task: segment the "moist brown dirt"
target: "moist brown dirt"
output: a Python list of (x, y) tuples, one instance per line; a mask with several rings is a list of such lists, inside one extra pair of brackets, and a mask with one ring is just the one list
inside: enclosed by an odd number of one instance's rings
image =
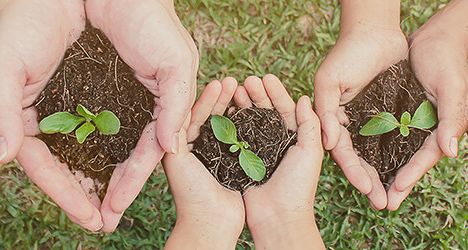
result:
[(121, 122), (121, 129), (117, 135), (103, 135), (96, 129), (86, 140), (82, 145), (78, 143), (74, 133), (66, 134), (41, 134), (37, 136), (46, 143), (52, 153), (57, 156), (61, 162), (67, 163), (72, 172), (83, 171), (86, 177), (90, 177), (95, 180), (96, 189), (101, 200), (105, 195), (110, 177), (116, 164), (124, 162), (135, 147), (144, 127), (152, 120), (152, 113), (154, 106), (154, 97), (134, 76), (133, 70), (121, 60), (113, 46), (101, 31), (94, 28), (88, 23), (80, 38), (67, 50), (62, 63), (36, 101), (35, 105), (38, 112), (38, 121), (56, 112), (64, 111), (77, 115), (76, 108), (78, 104), (82, 104), (96, 115), (105, 110), (109, 110), (115, 113)]
[(404, 60), (392, 66), (387, 70), (376, 77), (367, 88), (362, 91), (356, 98), (345, 106), (345, 111), (350, 121), (347, 128), (350, 133), (354, 148), (357, 150), (359, 156), (376, 169), (384, 186), (388, 188), (399, 168), (405, 165), (422, 145), (426, 138), (431, 132), (410, 128), (410, 135), (405, 137), (400, 134), (399, 129), (395, 129), (390, 132), (381, 135), (369, 136), (361, 136), (358, 131), (375, 115), (381, 112), (388, 112), (392, 114), (399, 120), (403, 112), (407, 111), (412, 115), (423, 101), (427, 100), (423, 88), (415, 77), (406, 60)]
[(232, 106), (228, 110), (224, 115), (230, 119), (235, 125), (237, 129), (238, 140), (246, 142), (250, 145), (249, 149), (258, 155), (264, 163), (266, 168), (266, 173), (265, 178), (261, 181), (256, 181), (247, 176), (239, 164), (238, 156), (240, 151), (233, 153), (229, 151), (230, 145), (219, 142), (214, 135), (211, 126), (210, 121), (211, 117), (200, 127), (200, 134), (193, 143), (192, 153), (200, 160), (219, 183), (228, 188), (243, 193), (249, 187), (265, 183), (272, 175), (276, 169), (288, 148), (296, 143), (296, 132), (288, 130), (282, 117), (275, 109), (266, 109), (254, 107), (243, 109)]

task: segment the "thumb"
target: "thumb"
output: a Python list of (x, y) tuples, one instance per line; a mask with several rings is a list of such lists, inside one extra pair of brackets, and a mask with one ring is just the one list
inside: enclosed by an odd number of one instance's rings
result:
[(179, 146), (179, 132), (183, 125), (195, 100), (196, 90), (195, 76), (188, 78), (180, 78), (173, 76), (165, 81), (160, 81), (159, 88), (160, 86), (160, 96), (156, 103), (157, 107), (157, 117), (156, 132), (159, 143), (164, 150), (164, 151), (177, 154)]
[(6, 72), (4, 67), (0, 72), (1, 79), (0, 80), (0, 159), (0, 166), (14, 159), (19, 151), (23, 142), (24, 130), (23, 122), (21, 118), (22, 106), (22, 84), (19, 83), (25, 82), (24, 75), (20, 74), (15, 75), (10, 72)]
[(315, 75), (315, 97), (314, 104), (316, 112), (320, 120), (323, 133), (323, 144), (325, 149), (328, 150), (335, 148), (338, 143), (340, 135), (340, 126), (338, 117), (339, 101), (340, 103), (341, 93), (339, 88), (339, 84), (335, 81), (330, 81), (330, 77), (320, 71)]
[(463, 78), (456, 78), (447, 84), (441, 84), (438, 86), (444, 86), (439, 89), (437, 98), (438, 104), (438, 118), (439, 116), (438, 135), (437, 140), (440, 147), (444, 154), (450, 157), (456, 157), (458, 152), (458, 142), (461, 136), (465, 131), (467, 123), (466, 122), (466, 111), (467, 86), (468, 82), (464, 81)]

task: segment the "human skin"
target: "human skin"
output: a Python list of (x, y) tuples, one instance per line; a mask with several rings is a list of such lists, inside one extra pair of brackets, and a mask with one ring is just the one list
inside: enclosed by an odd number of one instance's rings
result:
[(38, 132), (37, 114), (34, 108), (30, 107), (52, 75), (59, 64), (67, 47), (78, 38), (84, 27), (85, 22), (83, 5), (81, 1), (71, 0), (64, 1), (52, 0), (36, 1), (16, 0), (0, 1), (0, 75), (2, 75), (0, 97), (0, 161), (2, 165), (16, 157), (30, 179), (35, 183), (57, 203), (65, 212), (71, 220), (87, 229), (94, 230), (99, 229), (102, 225), (101, 217), (98, 210), (87, 197), (85, 193), (67, 168), (54, 162), (45, 144), (33, 136)]
[[(274, 75), (267, 75), (262, 79), (252, 76), (245, 80), (244, 86), (237, 86), (237, 82), (232, 77), (225, 78), (221, 83), (214, 81), (207, 86), (193, 108), (190, 123), (187, 122), (187, 142), (182, 146), (178, 155), (166, 154), (163, 163), (175, 202), (177, 214), (177, 220), (175, 228), (166, 244), (165, 249), (233, 249), (242, 230), (246, 218), (257, 249), (325, 249), (315, 222), (314, 211), (314, 200), (323, 154), (320, 136), (320, 124), (312, 109), (309, 97), (302, 97), (297, 106), (290, 97), (280, 81)], [(188, 151), (191, 147), (190, 142), (198, 136), (201, 125), (212, 115), (222, 115), (232, 98), (239, 107), (244, 108), (254, 105), (263, 108), (276, 108), (284, 118), (288, 128), (298, 132), (298, 143), (290, 148), (272, 177), (266, 184), (247, 190), (243, 197), (237, 192), (228, 190), (220, 185), (196, 157)]]
[(74, 178), (65, 164), (61, 164), (52, 157), (45, 144), (34, 137), (39, 133), (37, 122), (37, 114), (33, 108), (29, 108), (54, 72), (61, 60), (67, 47), (78, 38), (85, 25), (85, 10), (82, 0), (49, 0), (40, 2), (21, 0), (2, 0), (0, 4), (0, 65), (0, 71), (2, 75), (0, 100), (0, 164), (9, 162), (16, 156), (30, 178), (64, 210), (73, 222), (93, 231), (101, 229), (106, 232), (114, 231), (124, 211), (134, 200), (165, 151), (178, 152), (178, 132), (189, 111), (195, 97), (195, 78), (198, 66), (198, 57), (195, 45), (175, 14), (172, 1), (86, 1), (86, 12), (93, 25), (102, 29), (114, 44), (122, 58), (135, 70), (137, 78), (155, 95), (156, 106), (153, 114), (156, 120), (147, 125), (135, 149), (126, 161), (117, 165), (110, 181), (107, 194), (101, 204), (95, 193), (86, 191), (94, 187), (92, 180), (86, 179), (79, 173)]
[(349, 102), (363, 89), (370, 83), (373, 78), (395, 63), (407, 57), (408, 46), (405, 37), (400, 28), (400, 1), (390, 0), (375, 1), (371, 0), (342, 0), (341, 26), (338, 39), (334, 47), (318, 70), (315, 79), (315, 109), (321, 122), (324, 148), (330, 151), (334, 159), (341, 168), (349, 181), (361, 192), (367, 196), (372, 207), (376, 209), (384, 209), (387, 205), (387, 194), (375, 169), (366, 162), (357, 156), (353, 148), (350, 136), (344, 125), (350, 122), (345, 114), (343, 105)]
[(437, 129), (433, 131), (420, 150), (415, 154), (407, 165), (400, 169), (388, 192), (388, 202), (387, 209), (396, 210), (407, 196), (421, 177), (440, 160), (444, 154), (450, 157), (456, 157), (458, 150), (458, 142), (462, 135), (467, 129), (468, 110), (467, 106), (468, 90), (468, 71), (467, 67), (468, 49), (468, 19), (466, 15), (468, 11), (468, 0), (453, 0), (448, 5), (429, 20), (410, 37), (410, 62), (416, 76), (424, 87), (431, 102), (437, 106), (439, 123)]
[(323, 150), (321, 145), (320, 124), (318, 118), (312, 110), (310, 98), (306, 96), (300, 98), (297, 105), (293, 101), (278, 78), (273, 75), (266, 75), (263, 79), (253, 76), (246, 79), (243, 87), (239, 87), (234, 97), (240, 108), (247, 108), (254, 104), (261, 108), (275, 108), (281, 114), (290, 130), (297, 131), (297, 143), (289, 148), (272, 177), (265, 184), (248, 189), (243, 197), (245, 203), (247, 223), (254, 240), (257, 249), (325, 249), (320, 233), (315, 222), (314, 209), (315, 195), (323, 157)]
[(112, 176), (107, 194), (103, 201), (101, 209), (104, 224), (103, 231), (108, 232), (114, 231), (123, 213), (137, 196), (146, 181), (165, 152), (177, 153), (179, 144), (179, 131), (190, 110), (196, 96), (196, 77), (198, 66), (198, 56), (195, 44), (175, 13), (173, 1), (135, 0), (87, 0), (86, 5), (86, 12), (88, 18), (94, 26), (102, 30), (114, 45), (120, 56), (135, 72), (136, 77), (155, 97), (156, 106), (153, 115), (156, 120), (147, 127), (156, 137), (146, 137), (146, 147), (139, 147), (139, 157), (134, 157), (135, 160), (117, 167)]
[(234, 249), (238, 238), (242, 231), (245, 219), (245, 212), (241, 193), (229, 190), (218, 183), (198, 159), (188, 150), (192, 147), (190, 143), (198, 137), (200, 126), (208, 119), (209, 115), (222, 115), (230, 102), (237, 86), (237, 80), (229, 77), (220, 82), (214, 81), (209, 83), (192, 109), (191, 117), (180, 132), (180, 150), (178, 154), (166, 154), (163, 160), (164, 169), (167, 176), (175, 204), (177, 216), (175, 227), (166, 243), (165, 249)]

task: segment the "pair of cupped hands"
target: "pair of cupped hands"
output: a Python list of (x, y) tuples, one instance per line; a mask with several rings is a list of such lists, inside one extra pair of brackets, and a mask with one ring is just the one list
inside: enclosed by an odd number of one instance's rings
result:
[[(466, 11), (468, 7), (466, 1), (452, 1), (409, 37), (408, 41), (398, 25), (376, 25), (361, 23), (350, 26), (341, 25), (339, 36), (336, 44), (315, 75), (315, 109), (321, 122), (324, 148), (330, 151), (334, 159), (340, 166), (349, 181), (360, 191), (367, 196), (373, 209), (397, 210), (421, 177), (445, 155), (456, 158), (458, 151), (458, 142), (468, 127), (467, 119), (468, 115), (468, 72), (467, 68), (468, 46), (468, 31), (466, 27)], [(399, 170), (396, 177), (387, 191), (383, 186), (375, 169), (359, 157), (354, 150), (350, 136), (346, 128), (349, 121), (344, 112), (344, 105), (352, 100), (362, 90), (367, 86), (374, 77), (402, 59), (408, 59), (413, 71), (425, 90), (428, 98), (438, 109), (438, 126), (430, 135), (409, 162)]]
[[(179, 145), (179, 132), (196, 97), (196, 77), (198, 66), (198, 53), (194, 43), (176, 15), (172, 1), (135, 0), (89, 0), (85, 3), (81, 0), (46, 0), (40, 1), (18, 0), (0, 0), (0, 164), (7, 163), (16, 157), (30, 179), (35, 183), (61, 207), (72, 221), (89, 230), (111, 232), (115, 230), (124, 211), (133, 201), (165, 152), (176, 152)], [(155, 97), (155, 109), (153, 115), (157, 118), (146, 126), (136, 147), (127, 161), (117, 165), (113, 174), (105, 197), (102, 204), (96, 194), (84, 190), (94, 189), (93, 181), (79, 174), (75, 176), (71, 173), (66, 165), (56, 161), (44, 143), (35, 137), (39, 132), (36, 111), (32, 105), (60, 63), (66, 50), (80, 35), (85, 26), (86, 18), (96, 27), (102, 30), (115, 46), (120, 56), (135, 72), (138, 79)]]

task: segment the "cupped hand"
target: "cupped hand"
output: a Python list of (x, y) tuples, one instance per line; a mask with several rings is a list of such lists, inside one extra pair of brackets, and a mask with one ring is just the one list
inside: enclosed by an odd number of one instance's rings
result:
[(176, 207), (177, 219), (175, 228), (166, 244), (165, 249), (190, 249), (196, 246), (202, 248), (206, 247), (214, 249), (233, 249), (243, 228), (245, 217), (244, 207), (241, 194), (221, 186), (200, 161), (190, 151), (190, 143), (198, 137), (201, 125), (212, 115), (223, 115), (234, 94), (238, 84), (234, 78), (225, 78), (222, 82), (214, 81), (207, 85), (192, 110), (191, 116), (180, 131), (180, 145), (178, 154), (166, 154), (163, 160), (163, 165), (165, 170)]
[[(135, 71), (137, 77), (151, 93), (155, 95), (155, 108), (153, 116), (157, 119), (147, 129), (155, 133), (154, 144), (151, 140), (141, 144), (154, 145), (156, 149), (138, 148), (138, 155), (133, 155), (135, 164), (127, 164), (114, 172), (101, 211), (104, 222), (104, 231), (108, 232), (113, 231), (118, 224), (120, 218), (123, 213), (136, 197), (149, 176), (156, 166), (154, 159), (160, 160), (165, 152), (177, 153), (180, 139), (180, 131), (196, 97), (196, 77), (198, 66), (198, 57), (197, 50), (192, 39), (180, 22), (174, 10), (173, 2), (169, 1), (139, 0), (87, 0), (86, 5), (87, 16), (93, 25), (102, 30), (114, 45), (122, 59)], [(149, 163), (137, 157), (153, 158)], [(156, 156), (145, 156), (154, 152)]]
[(468, 3), (464, 1), (453, 1), (433, 17), (411, 36), (410, 59), (413, 71), (426, 90), (432, 103), (437, 106), (439, 123), (437, 128), (425, 142), (420, 150), (415, 154), (407, 165), (400, 169), (395, 180), (388, 193), (388, 202), (387, 209), (396, 210), (422, 176), (439, 161), (444, 154), (450, 157), (456, 157), (458, 150), (458, 142), (462, 135), (468, 129), (468, 100), (468, 71), (467, 67), (468, 47), (468, 32), (466, 28), (468, 24), (465, 17), (468, 10)]
[(347, 30), (341, 30), (336, 45), (319, 68), (315, 77), (315, 109), (321, 122), (322, 128), (323, 143), (326, 150), (330, 150), (334, 159), (341, 168), (348, 179), (359, 191), (367, 195), (372, 206), (377, 209), (385, 208), (387, 204), (386, 192), (375, 169), (358, 157), (354, 150), (350, 136), (344, 125), (350, 122), (345, 114), (343, 105), (349, 102), (362, 90), (381, 72), (406, 57), (408, 46), (404, 35), (399, 28), (389, 29), (358, 24)]
[(45, 144), (33, 136), (38, 133), (37, 116), (35, 109), (30, 107), (59, 65), (67, 47), (78, 38), (85, 25), (83, 2), (78, 0), (59, 1), (55, 0), (36, 1), (16, 0), (0, 1), (0, 73), (2, 77), (0, 81), (1, 88), (0, 97), (0, 164), (8, 162), (16, 156), (28, 176), (65, 211), (71, 220), (87, 229), (96, 230), (102, 226), (101, 216), (97, 208), (93, 204), (93, 200), (88, 198), (83, 190), (66, 166), (55, 163)]
[(309, 249), (324, 248), (321, 238), (315, 223), (314, 210), (314, 199), (317, 188), (323, 154), (320, 132), (320, 122), (312, 110), (310, 98), (305, 96), (300, 99), (297, 106), (291, 98), (278, 78), (273, 75), (266, 75), (263, 79), (253, 76), (246, 79), (243, 87), (239, 87), (234, 97), (237, 104), (242, 108), (247, 108), (254, 104), (261, 108), (276, 108), (285, 120), (287, 128), (297, 132), (297, 143), (288, 150), (272, 177), (263, 185), (251, 188), (243, 195), (246, 209), (247, 223), (252, 234), (257, 248), (280, 249)]

